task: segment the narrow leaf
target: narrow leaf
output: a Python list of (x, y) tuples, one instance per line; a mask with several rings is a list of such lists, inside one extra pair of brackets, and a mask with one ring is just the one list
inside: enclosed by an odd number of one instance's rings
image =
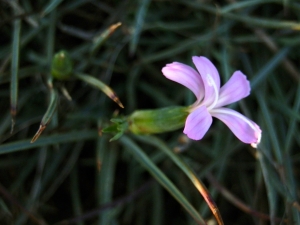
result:
[(92, 86), (99, 89), (103, 92), (110, 98), (114, 101), (122, 108), (124, 108), (123, 104), (121, 102), (114, 91), (107, 85), (101, 81), (91, 76), (84, 74), (82, 74), (76, 73), (75, 76), (80, 79)]
[(49, 13), (57, 7), (63, 0), (51, 0), (49, 3), (44, 9), (41, 14), (41, 17), (43, 17), (47, 14)]
[(240, 15), (237, 13), (229, 13), (226, 7), (224, 11), (212, 6), (210, 6), (207, 4), (202, 4), (196, 1), (180, 1), (183, 3), (192, 7), (206, 11), (213, 14), (219, 14), (219, 15), (229, 19), (245, 23), (246, 24), (251, 26), (278, 29), (288, 29), (299, 30), (300, 28), (300, 23), (292, 21), (288, 21), (276, 20), (272, 19), (260, 18), (244, 15)]
[(18, 79), (19, 61), (20, 41), (21, 25), (21, 21), (20, 19), (16, 19), (13, 23), (13, 27), (14, 27), (13, 31), (12, 52), (11, 73), (11, 84), (10, 88), (11, 94), (11, 102), (10, 111), (12, 118), (12, 123), (11, 132), (12, 134), (13, 130), (15, 122), (15, 117), (17, 113), (17, 109), (18, 91)]
[(146, 15), (148, 6), (150, 2), (150, 0), (141, 0), (139, 1), (140, 3), (136, 16), (135, 23), (134, 27), (133, 36), (130, 43), (130, 53), (131, 55), (135, 53), (139, 38), (144, 24), (144, 22)]
[(96, 36), (93, 40), (93, 44), (91, 50), (91, 54), (95, 54), (97, 51), (103, 44), (111, 35), (116, 29), (122, 25), (123, 24), (119, 22), (117, 23), (112, 25), (101, 33), (101, 34)]
[(139, 135), (141, 136), (135, 136), (140, 140), (156, 147), (162, 151), (167, 155), (168, 155), (171, 160), (184, 172), (194, 185), (203, 197), (207, 203), (215, 217), (218, 222), (219, 225), (223, 225), (224, 224), (219, 210), (216, 204), (212, 198), (212, 197), (207, 189), (200, 179), (197, 178), (197, 176), (190, 166), (189, 166), (177, 155), (166, 146), (164, 142), (157, 138), (153, 136), (145, 136)]
[(50, 121), (57, 107), (58, 96), (57, 92), (53, 89), (52, 89), (50, 98), (50, 102), (47, 110), (43, 117), (39, 128), (37, 132), (32, 139), (31, 142), (32, 143), (36, 141), (46, 127)]
[(177, 188), (171, 181), (152, 161), (140, 148), (140, 147), (135, 144), (132, 140), (125, 136), (123, 136), (120, 140), (120, 141), (127, 149), (145, 169), (147, 169), (149, 173), (151, 173), (154, 178), (177, 200), (194, 219), (198, 224), (206, 224), (204, 220), (201, 216), (190, 203)]
[(279, 64), (286, 56), (290, 50), (291, 49), (287, 47), (285, 48), (284, 48), (280, 51), (264, 65), (264, 66), (251, 81), (251, 90), (256, 89), (268, 75), (272, 74), (271, 73)]
[(59, 144), (64, 143), (81, 141), (90, 139), (94, 139), (98, 137), (98, 135), (97, 131), (91, 130), (87, 130), (81, 131), (83, 130), (79, 131), (73, 131), (66, 133), (59, 134), (55, 134), (48, 136), (39, 138), (36, 142), (30, 144), (28, 139), (27, 139), (20, 141), (0, 145), (0, 155), (3, 154), (21, 151), (35, 148), (43, 146)]

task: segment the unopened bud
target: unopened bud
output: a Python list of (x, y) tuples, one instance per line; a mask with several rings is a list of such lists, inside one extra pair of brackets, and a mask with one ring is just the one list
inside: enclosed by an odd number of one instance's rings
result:
[(60, 80), (64, 80), (68, 79), (71, 75), (73, 69), (72, 62), (72, 61), (69, 55), (66, 51), (62, 50), (61, 51), (55, 54), (52, 61), (51, 69), (51, 73), (53, 77)]

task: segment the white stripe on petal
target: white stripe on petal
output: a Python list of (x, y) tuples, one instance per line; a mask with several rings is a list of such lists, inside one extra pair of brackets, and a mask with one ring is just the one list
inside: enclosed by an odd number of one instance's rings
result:
[(214, 104), (217, 99), (219, 94), (220, 84), (220, 79), (219, 74), (216, 68), (208, 58), (202, 56), (198, 57), (197, 56), (193, 56), (192, 58), (195, 65), (200, 75), (201, 75), (205, 90), (205, 95), (202, 104), (208, 106), (206, 107), (210, 107), (210, 105)]
[[(203, 103), (203, 104), (207, 106), (208, 110), (210, 110), (214, 108), (214, 107), (218, 102), (219, 95), (218, 94), (218, 89), (213, 79), (210, 75), (211, 74), (207, 74), (207, 81), (210, 86), (212, 86), (214, 91), (215, 91), (215, 95), (210, 98), (212, 99), (208, 98), (205, 98), (205, 100)], [(205, 101), (206, 101), (209, 102), (213, 101), (212, 102), (210, 105), (206, 105), (206, 104)]]

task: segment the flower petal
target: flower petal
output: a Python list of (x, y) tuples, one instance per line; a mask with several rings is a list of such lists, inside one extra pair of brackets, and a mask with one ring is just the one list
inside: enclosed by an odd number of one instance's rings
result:
[(205, 105), (209, 108), (213, 108), (214, 106), (217, 102), (219, 93), (220, 85), (220, 79), (219, 74), (216, 68), (212, 63), (210, 60), (205, 57), (201, 56), (200, 57), (196, 56), (193, 56), (192, 58), (195, 65), (202, 78), (204, 85), (205, 91), (205, 95), (203, 103)]
[(251, 144), (254, 148), (255, 147), (259, 144), (261, 138), (261, 134), (262, 132), (259, 126), (249, 119), (241, 114), (231, 109), (227, 108), (220, 108), (218, 109), (214, 109), (210, 111), (211, 115), (219, 119), (226, 124), (236, 137), (242, 141), (242, 142)]
[(189, 114), (186, 121), (184, 131), (183, 131), (189, 138), (194, 140), (198, 140), (202, 139), (205, 134), (211, 125), (212, 123), (212, 118), (207, 109), (205, 106), (201, 106), (193, 111), (193, 112)]
[(250, 90), (251, 90), (249, 81), (248, 81), (246, 76), (240, 71), (235, 71), (234, 73), (224, 86), (222, 86), (220, 90), (218, 103), (215, 106), (215, 108), (221, 107), (225, 105), (227, 105), (240, 100), (246, 97), (250, 94)]
[(204, 87), (203, 82), (200, 75), (191, 67), (182, 63), (174, 62), (170, 64), (168, 64), (162, 68), (162, 72), (166, 78), (181, 84), (189, 89), (194, 93), (198, 100), (202, 100), (204, 96)]

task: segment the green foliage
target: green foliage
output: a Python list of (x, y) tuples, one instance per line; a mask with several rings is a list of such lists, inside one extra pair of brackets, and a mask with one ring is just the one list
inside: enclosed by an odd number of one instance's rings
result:
[[(300, 6), (297, 1), (285, 0), (213, 1), (182, 0), (162, 1), (137, 0), (116, 1), (53, 0), (41, 1), (0, 1), (0, 170), (0, 224), (100, 224), (110, 225), (167, 224), (208, 224), (218, 218), (219, 223), (238, 225), (267, 224), (300, 224), (299, 170), (300, 166), (300, 112), (299, 34)], [(212, 127), (201, 141), (189, 141), (182, 133), (185, 115), (179, 124), (172, 124), (174, 111), (155, 114), (176, 105), (182, 110), (195, 101), (193, 94), (185, 88), (164, 78), (160, 70), (167, 64), (176, 61), (193, 66), (191, 58), (194, 54), (206, 56), (214, 62), (219, 71), (223, 85), (235, 70), (241, 70), (251, 80), (251, 96), (231, 106), (259, 124), (262, 130), (262, 140), (257, 150), (240, 142), (221, 121), (214, 120)], [(48, 125), (42, 135), (33, 143), (29, 143), (39, 125)], [(146, 132), (140, 132), (141, 127), (132, 127), (136, 123), (152, 129)], [(107, 100), (107, 95), (122, 107)]]
[(102, 130), (103, 133), (107, 133), (115, 135), (113, 136), (114, 137), (109, 140), (112, 141), (119, 139), (122, 135), (123, 136), (126, 131), (128, 131), (128, 128), (129, 126), (127, 118), (123, 117), (125, 118), (114, 118), (110, 120), (113, 124), (108, 126), (103, 129)]

